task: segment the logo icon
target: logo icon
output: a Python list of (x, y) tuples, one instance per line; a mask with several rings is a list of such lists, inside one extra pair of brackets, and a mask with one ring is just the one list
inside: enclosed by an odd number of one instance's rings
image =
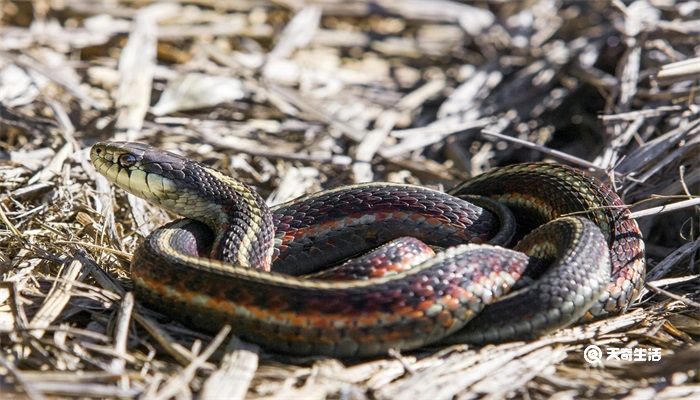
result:
[(588, 345), (584, 350), (583, 356), (585, 361), (592, 365), (600, 364), (602, 359), (603, 353), (600, 347), (596, 345)]

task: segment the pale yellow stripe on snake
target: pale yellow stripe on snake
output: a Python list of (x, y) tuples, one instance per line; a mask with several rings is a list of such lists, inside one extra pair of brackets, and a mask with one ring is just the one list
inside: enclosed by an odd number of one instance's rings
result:
[[(242, 185), (240, 182), (213, 169), (204, 167), (204, 169), (218, 179), (235, 188), (235, 189), (244, 200), (249, 212), (251, 220), (253, 226), (261, 227), (263, 222), (255, 210), (257, 206), (254, 199), (250, 194), (250, 190)], [(248, 260), (250, 257), (249, 251), (256, 237), (257, 232), (251, 229), (247, 231), (242, 238), (238, 248), (238, 254), (240, 254), (241, 260)], [(272, 254), (273, 248), (267, 253), (268, 259)], [(244, 265), (249, 267), (251, 265)]]

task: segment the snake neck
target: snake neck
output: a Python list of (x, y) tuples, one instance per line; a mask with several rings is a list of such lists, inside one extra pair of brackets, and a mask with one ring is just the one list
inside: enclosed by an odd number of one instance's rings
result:
[(271, 213), (263, 198), (253, 189), (231, 177), (222, 174), (215, 170), (203, 167), (206, 172), (216, 178), (212, 183), (212, 187), (203, 189), (205, 200), (210, 205), (216, 204), (216, 210), (205, 210), (198, 216), (191, 215), (187, 216), (205, 223), (215, 232), (215, 238), (210, 254), (211, 258), (222, 260), (233, 264), (256, 269), (269, 270), (274, 246), (274, 228)]
[(271, 227), (272, 223), (270, 212), (251, 214), (244, 210), (237, 210), (227, 213), (226, 222), (219, 224), (215, 227), (209, 226), (215, 230), (216, 236), (210, 254), (211, 258), (222, 260), (236, 265), (269, 271), (270, 269), (273, 246), (273, 230), (269, 228), (263, 228), (263, 225)]

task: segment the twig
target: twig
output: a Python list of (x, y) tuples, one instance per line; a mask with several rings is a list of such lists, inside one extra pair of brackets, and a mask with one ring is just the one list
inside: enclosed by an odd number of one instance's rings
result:
[(661, 214), (678, 210), (691, 207), (700, 204), (700, 198), (694, 198), (687, 200), (678, 202), (660, 206), (654, 207), (644, 210), (636, 211), (629, 214), (626, 218), (634, 219), (647, 216)]
[(684, 106), (661, 106), (656, 108), (632, 111), (623, 113), (603, 115), (598, 117), (604, 122), (629, 121), (633, 121), (641, 117), (647, 118), (660, 116), (675, 111), (682, 111), (688, 108)]
[(221, 364), (221, 368), (211, 374), (205, 383), (200, 397), (205, 400), (211, 399), (215, 399), (224, 397), (231, 400), (244, 399), (253, 378), (258, 367), (258, 355), (259, 349), (257, 346), (246, 343), (234, 336), (227, 346), (226, 353)]
[(177, 374), (173, 376), (164, 384), (162, 388), (154, 398), (156, 400), (163, 400), (171, 398), (176, 395), (182, 390), (183, 386), (187, 386), (192, 378), (196, 370), (201, 367), (204, 363), (223, 342), (228, 335), (231, 329), (229, 325), (225, 325), (214, 338), (207, 348), (198, 356), (185, 368)]
[[(116, 327), (114, 330), (114, 350), (116, 354), (126, 355), (128, 332), (134, 305), (134, 299), (133, 294), (129, 292), (123, 298), (119, 309)], [(112, 361), (111, 366), (112, 372), (119, 374), (123, 373), (125, 365), (125, 361), (124, 358), (116, 358)]]
[(481, 132), (482, 134), (518, 144), (528, 148), (534, 149), (550, 156), (564, 160), (581, 166), (587, 168), (606, 173), (606, 170), (588, 161), (582, 159), (557, 150), (550, 149), (540, 145), (521, 139), (505, 135), (488, 128), (484, 128)]
[(670, 269), (679, 263), (682, 259), (700, 249), (700, 238), (685, 244), (677, 249), (667, 256), (648, 273), (646, 280), (648, 282), (652, 282), (659, 279), (667, 274)]
[(652, 284), (648, 283), (649, 284), (645, 284), (645, 287), (654, 292), (665, 296), (670, 298), (681, 302), (687, 305), (695, 308), (700, 309), (700, 303), (691, 300), (685, 297), (677, 295), (673, 293), (663, 289), (659, 288)]
[(49, 326), (51, 322), (57, 318), (72, 296), (71, 290), (72, 288), (72, 282), (84, 278), (86, 275), (83, 270), (83, 263), (77, 259), (72, 259), (69, 264), (65, 265), (65, 269), (61, 274), (62, 280), (54, 283), (51, 290), (45, 299), (39, 311), (35, 314), (30, 323), (31, 328), (35, 329), (30, 333), (37, 339), (41, 338), (45, 332), (43, 329)]
[(40, 400), (45, 399), (43, 395), (33, 384), (29, 382), (24, 379), (21, 372), (11, 363), (6, 360), (4, 356), (0, 352), (0, 364), (6, 368), (18, 382), (21, 387), (22, 387), (29, 398), (33, 400)]

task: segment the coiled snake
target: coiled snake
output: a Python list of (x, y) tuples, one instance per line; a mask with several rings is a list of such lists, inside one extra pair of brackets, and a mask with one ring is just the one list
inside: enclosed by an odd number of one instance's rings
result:
[[(582, 318), (623, 311), (637, 295), (645, 273), (644, 246), (639, 228), (618, 196), (604, 184), (571, 167), (542, 163), (519, 164), (494, 170), (467, 181), (446, 193), (416, 186), (387, 183), (358, 184), (315, 193), (269, 209), (256, 191), (239, 181), (187, 158), (139, 143), (109, 142), (94, 144), (90, 157), (97, 170), (118, 186), (185, 218), (156, 229), (138, 248), (132, 260), (131, 272), (139, 300), (177, 319), (203, 330), (214, 331), (227, 322), (239, 336), (274, 350), (297, 354), (319, 354), (343, 357), (363, 357), (385, 353), (390, 349), (411, 349), (439, 341), (481, 343), (534, 338)], [(522, 238), (511, 251), (500, 246)], [(360, 259), (344, 260), (365, 253)]]

